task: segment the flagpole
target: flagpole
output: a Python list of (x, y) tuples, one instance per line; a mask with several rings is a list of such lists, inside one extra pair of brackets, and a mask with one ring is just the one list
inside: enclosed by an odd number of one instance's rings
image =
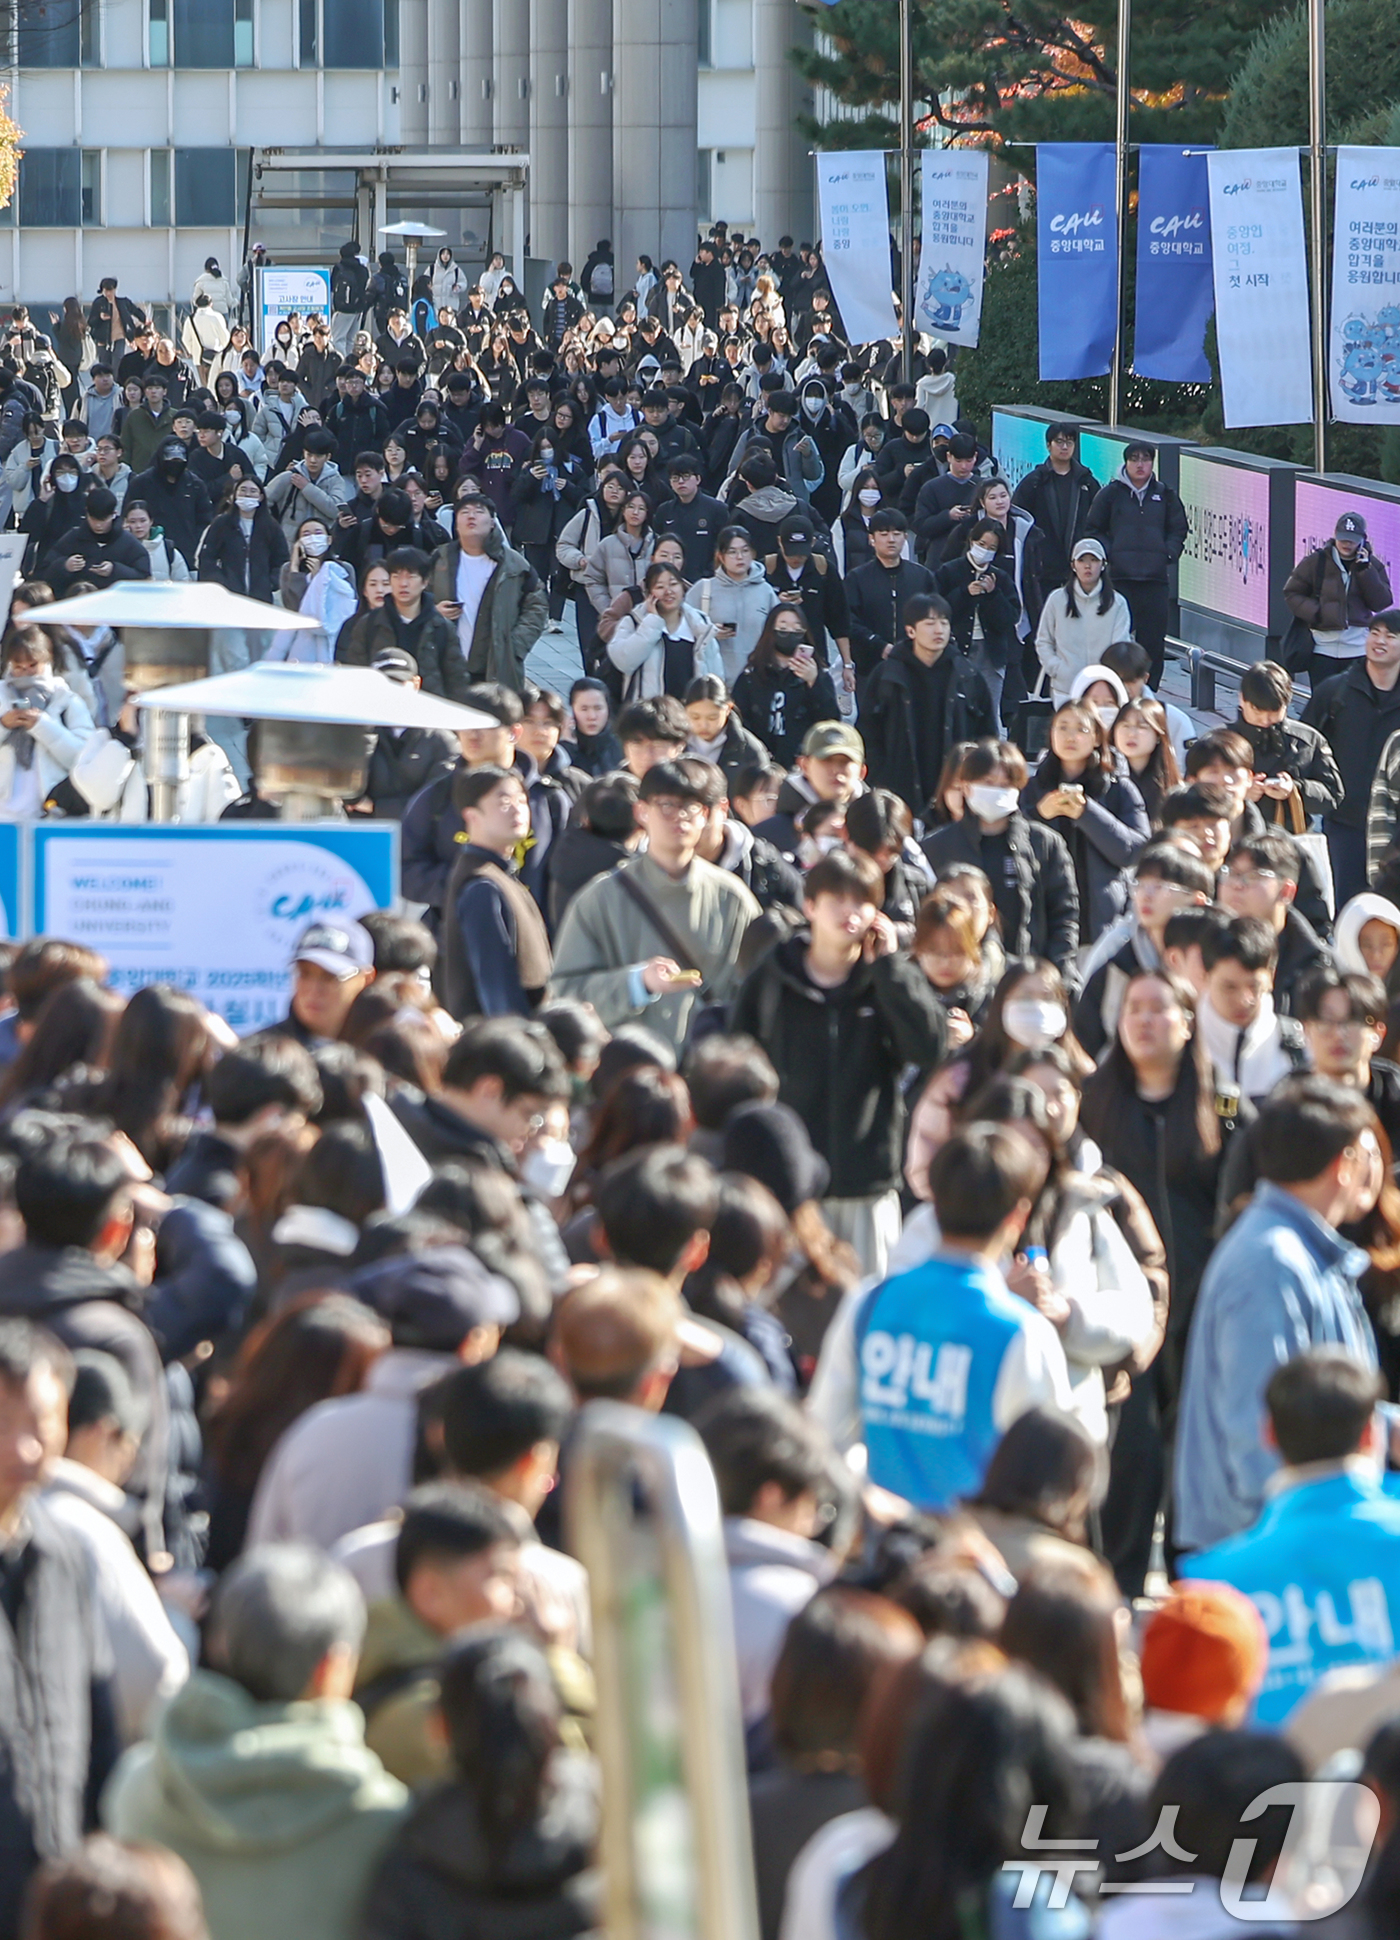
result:
[(1328, 375), (1326, 325), (1325, 96), (1326, 50), (1324, 0), (1308, 0), (1309, 60), (1309, 143), (1310, 165), (1313, 398), (1314, 431), (1314, 468), (1320, 474), (1325, 468)]
[[(1129, 147), (1130, 88), (1129, 83), (1132, 0), (1117, 0), (1116, 144), (1117, 250), (1115, 332), (1109, 382), (1108, 423), (1119, 424), (1121, 403), (1124, 276), (1124, 261), (1127, 232), (1127, 174)], [(1319, 5), (1321, 0), (1311, 0), (1311, 4)]]
[(902, 376), (905, 383), (913, 382), (913, 297), (914, 283), (913, 260), (914, 86), (913, 59), (912, 0), (900, 0), (900, 125)]

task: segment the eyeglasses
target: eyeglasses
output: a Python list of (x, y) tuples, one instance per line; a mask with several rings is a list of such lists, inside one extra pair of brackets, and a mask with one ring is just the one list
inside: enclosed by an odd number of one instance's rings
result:
[(705, 819), (706, 809), (702, 804), (680, 801), (673, 798), (653, 797), (648, 804), (657, 810), (663, 819), (669, 822), (701, 822)]
[(1227, 881), (1239, 884), (1247, 884), (1252, 882), (1271, 883), (1280, 880), (1276, 871), (1262, 869), (1242, 870), (1225, 866), (1219, 873), (1221, 883)]

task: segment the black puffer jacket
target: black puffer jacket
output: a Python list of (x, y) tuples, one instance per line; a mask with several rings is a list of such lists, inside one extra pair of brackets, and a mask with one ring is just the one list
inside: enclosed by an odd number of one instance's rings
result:
[(811, 685), (776, 661), (763, 671), (746, 666), (734, 684), (733, 699), (746, 729), (779, 765), (789, 769), (796, 761), (809, 728), (821, 721), (841, 719), (833, 677), (824, 667)]
[(363, 799), (373, 804), (375, 818), (401, 821), (406, 808), (413, 795), (430, 782), (453, 772), (459, 752), (453, 736), (443, 730), (410, 729), (397, 733), (379, 731), (372, 754)]
[(1034, 955), (1046, 958), (1071, 979), (1080, 935), (1079, 905), (1073, 862), (1059, 834), (1016, 813), (1011, 816), (1003, 838), (986, 835), (976, 818), (969, 815), (935, 830), (921, 845), (935, 877), (957, 864), (972, 864), (988, 873), (999, 917), (1003, 944), (1009, 956)]
[(336, 642), (336, 658), (343, 663), (370, 667), (381, 652), (404, 647), (416, 660), (424, 692), (464, 704), (471, 685), (455, 626), (440, 613), (429, 595), (424, 593), (417, 628), (406, 628), (402, 640), (387, 602), (342, 628)]
[(289, 562), (289, 547), (279, 521), (262, 506), (252, 519), (250, 535), (245, 539), (237, 510), (222, 512), (212, 519), (199, 547), (197, 573), (201, 581), (216, 583), (236, 595), (271, 605), (282, 567)]
[(389, 1848), (369, 1893), (360, 1930), (361, 1940), (564, 1940), (598, 1931), (602, 1915), (600, 1875), (593, 1868), (599, 1814), (596, 1779), (591, 1761), (573, 1754), (556, 1753), (551, 1766), (552, 1785), (540, 1810), (514, 1835), (503, 1852), (483, 1827), (473, 1794), (462, 1783), (447, 1783), (421, 1797)]
[(835, 989), (819, 989), (805, 974), (804, 955), (810, 939), (804, 930), (779, 945), (752, 970), (733, 1005), (729, 1029), (754, 1036), (763, 1045), (779, 1073), (779, 1100), (796, 1110), (831, 1170), (829, 1193), (835, 1198), (874, 1195), (898, 1187), (904, 1132), (904, 1106), (898, 1079), (906, 1065), (928, 1070), (941, 1061), (946, 1039), (946, 1018), (920, 968), (903, 953), (858, 963), (846, 983)]

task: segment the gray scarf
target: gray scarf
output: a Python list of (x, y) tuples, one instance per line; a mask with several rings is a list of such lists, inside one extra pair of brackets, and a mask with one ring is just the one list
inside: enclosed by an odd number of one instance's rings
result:
[[(12, 707), (33, 708), (44, 713), (58, 692), (58, 682), (52, 678), (28, 678), (22, 681), (6, 680), (4, 684), (7, 700), (6, 712)], [(32, 767), (35, 758), (36, 746), (31, 730), (17, 727), (7, 731), (5, 745), (13, 749), (17, 766), (25, 771)]]

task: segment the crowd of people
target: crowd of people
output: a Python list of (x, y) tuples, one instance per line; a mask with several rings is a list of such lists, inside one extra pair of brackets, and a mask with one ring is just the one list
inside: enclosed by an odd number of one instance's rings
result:
[[(693, 1423), (712, 1462), (724, 1526), (763, 1940), (1215, 1940), (1267, 1909), (1273, 1933), (1320, 1904), (1275, 1786), (1359, 1773), (1381, 1827), (1353, 1902), (1318, 1932), (1381, 1940), (1400, 1916), (1400, 1417), (1400, 1063), (1400, 612), (1357, 512), (1287, 582), (1307, 705), (1279, 660), (1247, 669), (1233, 723), (1210, 731), (1158, 697), (1185, 514), (1143, 438), (1100, 488), (1061, 423), (1013, 492), (957, 406), (946, 351), (927, 344), (906, 384), (893, 345), (847, 346), (816, 251), (715, 229), (688, 269), (640, 258), (630, 291), (604, 243), (529, 316), (500, 258), (473, 282), (444, 248), (417, 284), (341, 250), (330, 321), (290, 319), (257, 354), (212, 259), (184, 357), (106, 284), (75, 355), (17, 315), (0, 392), (0, 460), (30, 552), (4, 640), (0, 812), (144, 819), (147, 804), (118, 640), (43, 620), (53, 600), (124, 577), (192, 573), (317, 616), (269, 650), (333, 658), (471, 705), (477, 729), (379, 733), (358, 811), (401, 822), (403, 909), (310, 924), (296, 945), (286, 1019), (245, 1040), (177, 988), (114, 995), (92, 950), (45, 936), (7, 950), (0, 1075), (0, 1940), (549, 1940), (602, 1926), (591, 1601), (562, 1510), (580, 1408), (601, 1397)], [(265, 815), (254, 745), (196, 741), (183, 819)], [(528, 678), (525, 660), (572, 605), (582, 667), (566, 694)]]

